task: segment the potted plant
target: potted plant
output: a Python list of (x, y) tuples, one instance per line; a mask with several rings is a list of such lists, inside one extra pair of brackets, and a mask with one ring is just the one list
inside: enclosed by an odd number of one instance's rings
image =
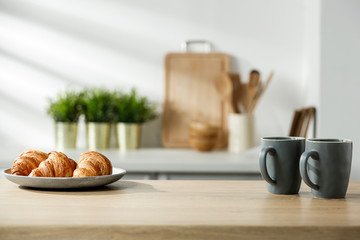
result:
[(87, 135), (87, 142), (88, 148), (92, 150), (99, 149), (104, 149), (109, 148), (110, 126), (111, 122), (113, 122), (115, 114), (114, 111), (114, 106), (115, 92), (111, 92), (103, 88), (91, 88), (93, 89), (88, 89), (83, 92), (82, 103), (82, 107), (85, 118), (86, 123)]
[(50, 99), (50, 104), (46, 112), (52, 117), (55, 122), (55, 129), (56, 147), (58, 150), (62, 150), (66, 148), (76, 148), (77, 131), (78, 125), (78, 120), (81, 114), (81, 94), (74, 91), (66, 91), (66, 92), (58, 94), (54, 99)]
[(153, 119), (157, 117), (155, 106), (145, 97), (139, 96), (134, 88), (133, 88), (129, 94), (118, 93), (115, 102), (115, 108), (116, 114), (115, 118), (116, 126), (116, 130), (119, 148), (123, 151), (129, 149), (138, 149), (140, 140), (141, 128), (142, 124)]

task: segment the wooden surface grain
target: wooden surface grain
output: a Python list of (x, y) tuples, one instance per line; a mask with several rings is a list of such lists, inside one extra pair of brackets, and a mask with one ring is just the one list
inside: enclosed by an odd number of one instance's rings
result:
[(122, 181), (97, 189), (78, 191), (47, 191), (22, 188), (4, 179), (0, 179), (0, 239), (140, 239), (290, 239), (360, 239), (360, 182), (351, 182), (345, 199), (320, 199), (312, 197), (308, 187), (304, 185), (298, 195), (274, 195), (267, 192), (263, 181)]

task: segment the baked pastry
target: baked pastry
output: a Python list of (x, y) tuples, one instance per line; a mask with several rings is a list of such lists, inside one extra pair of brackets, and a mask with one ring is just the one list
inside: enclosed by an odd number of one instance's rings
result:
[(45, 161), (41, 162), (39, 166), (31, 172), (29, 176), (32, 177), (71, 177), (73, 176), (73, 172), (76, 167), (76, 162), (73, 160), (67, 157), (64, 153), (60, 152), (59, 152), (54, 151), (50, 152), (48, 157)]
[(97, 152), (93, 151), (89, 151), (81, 154), (77, 164), (77, 167), (74, 172), (73, 177), (87, 177), (94, 176), (111, 175), (112, 173), (112, 165), (109, 159), (103, 155)]
[(16, 175), (28, 176), (31, 172), (34, 169), (38, 167), (41, 162), (47, 159), (48, 155), (49, 154), (36, 150), (32, 149), (24, 151), (20, 154), (14, 162), (11, 168), (11, 174)]

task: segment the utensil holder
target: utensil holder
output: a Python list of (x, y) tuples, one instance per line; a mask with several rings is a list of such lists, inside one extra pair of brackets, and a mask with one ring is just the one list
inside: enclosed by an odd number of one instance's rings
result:
[(242, 114), (230, 113), (228, 117), (228, 127), (229, 131), (228, 138), (228, 151), (234, 153), (239, 153), (245, 150), (255, 146), (255, 139), (254, 134), (255, 130), (254, 117), (253, 115), (246, 114)]

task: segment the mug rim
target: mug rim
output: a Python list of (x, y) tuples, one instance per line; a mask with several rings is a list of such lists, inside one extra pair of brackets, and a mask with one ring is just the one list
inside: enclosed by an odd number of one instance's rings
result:
[(305, 140), (305, 138), (304, 137), (300, 137), (284, 136), (276, 136), (274, 137), (261, 137), (261, 140), (272, 141), (277, 141), (275, 142), (284, 141), (294, 141)]
[(305, 140), (308, 142), (319, 143), (319, 144), (324, 143), (328, 144), (333, 143), (333, 144), (346, 143), (352, 143), (352, 140), (348, 139), (334, 138), (313, 138)]

